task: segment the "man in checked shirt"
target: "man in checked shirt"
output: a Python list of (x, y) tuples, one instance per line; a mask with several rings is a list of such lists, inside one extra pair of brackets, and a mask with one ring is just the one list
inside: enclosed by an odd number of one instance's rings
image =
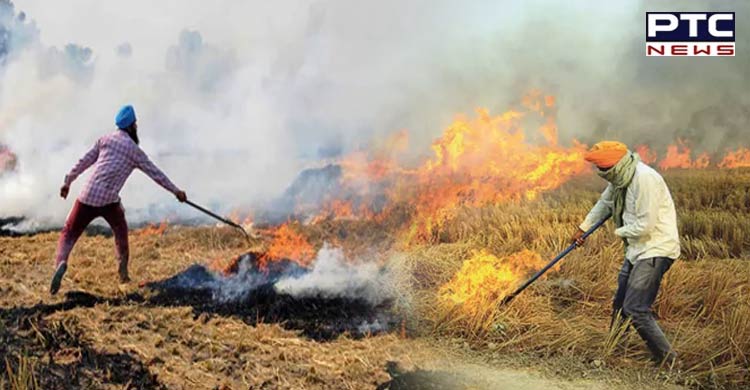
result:
[(135, 113), (132, 106), (126, 105), (118, 113), (115, 120), (118, 130), (99, 139), (94, 145), (79, 161), (65, 178), (59, 193), (63, 199), (67, 197), (71, 183), (90, 166), (94, 165), (94, 171), (88, 182), (79, 195), (65, 223), (57, 246), (56, 269), (51, 282), (50, 293), (54, 295), (58, 292), (63, 277), (67, 269), (67, 259), (77, 240), (91, 221), (98, 217), (103, 217), (110, 226), (114, 234), (117, 254), (119, 261), (119, 276), (121, 283), (129, 283), (128, 268), (129, 255), (128, 238), (128, 228), (123, 209), (120, 202), (119, 192), (134, 169), (138, 168), (160, 185), (175, 195), (180, 202), (188, 200), (185, 192), (176, 187), (162, 171), (154, 165), (139, 146)]

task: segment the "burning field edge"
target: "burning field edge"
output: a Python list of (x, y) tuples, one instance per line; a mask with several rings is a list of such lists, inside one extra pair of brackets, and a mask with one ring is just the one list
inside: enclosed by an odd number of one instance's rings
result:
[[(101, 361), (88, 345), (100, 346), (104, 355), (122, 353), (133, 357), (133, 367), (145, 366), (170, 388), (220, 387), (325, 388), (375, 387), (394, 379), (386, 374), (387, 361), (417, 361), (414, 345), (427, 338), (458, 345), (478, 356), (512, 356), (539, 362), (574, 361), (585, 367), (655, 373), (646, 380), (696, 387), (741, 388), (749, 382), (750, 318), (747, 295), (750, 222), (750, 172), (745, 167), (746, 154), (740, 149), (712, 167), (709, 155), (694, 156), (684, 141), (669, 149), (659, 162), (648, 146), (637, 147), (644, 161), (661, 169), (676, 203), (682, 246), (681, 259), (667, 272), (655, 309), (684, 366), (664, 379), (648, 365), (643, 343), (628, 329), (609, 331), (610, 303), (624, 248), (607, 227), (507, 306), (501, 304), (509, 292), (569, 243), (570, 236), (600, 194), (604, 183), (593, 175), (583, 156), (586, 146), (574, 140), (567, 147), (558, 141), (555, 98), (533, 90), (508, 111), (495, 116), (480, 108), (474, 117), (459, 115), (432, 144), (432, 151), (416, 162), (402, 163), (409, 135), (402, 131), (367, 150), (357, 151), (325, 166), (303, 170), (283, 195), (255, 213), (236, 213), (234, 220), (254, 233), (246, 240), (232, 229), (190, 227), (164, 222), (132, 231), (131, 271), (142, 283), (116, 286), (110, 239), (93, 230), (76, 247), (63, 286), (66, 297), (49, 299), (46, 292), (56, 236), (55, 232), (0, 238), (0, 290), (9, 342), (51, 345), (47, 338), (67, 340), (60, 350), (75, 349), (75, 381), (103, 385), (117, 368)], [(35, 345), (30, 361), (19, 351), (8, 361), (4, 379), (36, 378), (36, 373), (62, 370)], [(144, 381), (146, 387), (151, 377), (139, 374), (122, 380)], [(22, 220), (9, 219), (11, 236)], [(641, 375), (626, 380), (642, 386)], [(535, 133), (524, 130), (530, 125), (538, 126)], [(33, 366), (44, 359), (48, 366)]]
[[(534, 367), (556, 378), (596, 378), (602, 387), (623, 388), (683, 386), (698, 388), (743, 388), (748, 382), (749, 321), (747, 251), (750, 171), (682, 171), (665, 174), (678, 207), (684, 255), (667, 274), (655, 311), (684, 363), (680, 371), (670, 372), (649, 366), (646, 348), (633, 332), (608, 333), (610, 299), (621, 257), (622, 245), (604, 230), (507, 307), (498, 307), (498, 299), (567, 242), (569, 232), (596, 197), (601, 185), (593, 179), (577, 179), (531, 202), (514, 202), (461, 209), (432, 234), (430, 242), (406, 245), (393, 242), (363, 277), (359, 269), (345, 262), (345, 274), (358, 282), (334, 290), (338, 297), (298, 288), (292, 296), (273, 287), (286, 276), (298, 282), (311, 275), (327, 241), (338, 243), (343, 260), (364, 257), (382, 242), (388, 221), (332, 219), (312, 224), (289, 224), (282, 242), (311, 245), (296, 247), (297, 259), (312, 256), (305, 261), (277, 259), (261, 267), (260, 259), (280, 236), (269, 233), (250, 245), (230, 229), (195, 228), (170, 225), (163, 230), (143, 229), (133, 232), (132, 274), (144, 282), (118, 287), (110, 239), (99, 235), (84, 237), (76, 250), (64, 286), (65, 296), (50, 301), (46, 293), (56, 234), (49, 233), (17, 238), (1, 238), (2, 332), (8, 366), (3, 380), (30, 378), (40, 381), (63, 376), (82, 386), (106, 388), (105, 383), (121, 383), (123, 387), (222, 388), (268, 387), (273, 388), (372, 388), (397, 381), (387, 371), (389, 361), (406, 363), (407, 369), (391, 370), (395, 376), (424, 369), (440, 378), (441, 366), (429, 363), (444, 350), (457, 350), (469, 360), (496, 367)], [(398, 271), (386, 280), (400, 294), (389, 294), (390, 299), (368, 300), (363, 292), (394, 263)], [(251, 289), (227, 290), (225, 285), (256, 286)]]

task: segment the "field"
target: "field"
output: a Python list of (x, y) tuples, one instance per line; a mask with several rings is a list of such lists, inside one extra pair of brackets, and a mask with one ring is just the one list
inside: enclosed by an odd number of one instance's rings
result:
[[(498, 307), (501, 298), (534, 269), (565, 247), (573, 230), (596, 199), (604, 183), (592, 175), (575, 178), (561, 188), (526, 202), (512, 201), (478, 207), (463, 207), (419, 241), (401, 241), (388, 220), (329, 219), (308, 225), (289, 225), (318, 249), (325, 241), (342, 247), (352, 256), (373, 251), (377, 260), (394, 268), (397, 296), (389, 310), (398, 321), (383, 332), (368, 334), (336, 333), (325, 337), (304, 327), (307, 323), (254, 312), (209, 311), (187, 300), (153, 300), (138, 282), (166, 279), (197, 263), (221, 269), (247, 250), (263, 250), (269, 243), (262, 237), (249, 244), (227, 228), (166, 226), (133, 230), (131, 237), (131, 284), (118, 286), (112, 240), (102, 235), (83, 237), (74, 251), (60, 296), (51, 298), (47, 292), (57, 233), (0, 239), (0, 350), (4, 367), (0, 380), (3, 389), (109, 388), (232, 389), (291, 388), (420, 388), (396, 381), (398, 369), (418, 378), (464, 388), (493, 388), (498, 383), (512, 383), (516, 370), (533, 375), (524, 382), (530, 388), (561, 386), (565, 388), (746, 388), (750, 380), (750, 218), (750, 170), (676, 170), (665, 173), (677, 206), (684, 253), (667, 274), (655, 310), (683, 363), (679, 370), (655, 369), (639, 336), (625, 328), (610, 332), (611, 297), (622, 258), (622, 245), (608, 226), (508, 306)], [(456, 277), (468, 260), (491, 268), (478, 268), (469, 282)], [(324, 307), (316, 308), (321, 316), (328, 315)], [(481, 270), (496, 269), (502, 276)]]
[[(494, 310), (506, 287), (496, 282), (497, 295), (481, 294), (467, 306), (433, 305), (440, 298), (434, 293), (460, 269), (462, 263), (454, 259), (468, 259), (478, 248), (500, 257), (529, 248), (548, 259), (565, 246), (571, 231), (595, 200), (601, 184), (587, 181), (583, 183), (571, 182), (563, 189), (532, 205), (488, 207), (465, 211), (441, 233), (441, 244), (424, 248), (410, 256), (415, 274), (420, 276), (417, 290), (422, 302), (420, 316), (433, 334), (465, 338), (480, 351), (500, 353), (520, 352), (538, 357), (541, 362), (552, 357), (588, 362), (595, 366), (646, 368), (648, 352), (635, 332), (608, 332), (616, 276), (622, 261), (622, 245), (611, 233), (611, 226), (590, 238), (586, 246), (567, 258), (552, 276), (519, 297), (506, 310)], [(750, 207), (749, 172), (729, 171), (686, 171), (669, 172), (666, 177), (676, 202), (683, 244), (683, 255), (666, 274), (655, 310), (682, 361), (682, 369), (675, 379), (678, 383), (701, 387), (745, 388), (750, 380), (749, 366), (750, 340), (748, 289), (750, 285), (748, 211)]]

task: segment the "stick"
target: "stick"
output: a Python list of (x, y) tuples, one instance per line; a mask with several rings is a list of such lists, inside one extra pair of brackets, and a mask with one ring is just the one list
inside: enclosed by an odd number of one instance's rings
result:
[(242, 226), (224, 217), (220, 216), (205, 208), (189, 200), (186, 200), (185, 203), (206, 214), (228, 225), (240, 230), (245, 236), (248, 241), (250, 237)]
[[(559, 254), (545, 266), (511, 294), (505, 297), (501, 303), (502, 306), (508, 303), (545, 273), (557, 263), (579, 246), (574, 241), (572, 244)], [(585, 232), (581, 238), (585, 240), (587, 238), (605, 223), (611, 216), (611, 213), (590, 228), (589, 230)]]

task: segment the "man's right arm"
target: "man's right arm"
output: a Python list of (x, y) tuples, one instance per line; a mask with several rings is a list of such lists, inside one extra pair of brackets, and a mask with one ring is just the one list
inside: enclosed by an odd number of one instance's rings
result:
[(590, 211), (583, 222), (579, 226), (571, 240), (581, 247), (584, 243), (583, 234), (598, 222), (600, 221), (610, 213), (612, 209), (612, 186), (609, 185), (602, 194), (597, 202)]
[(94, 163), (98, 160), (100, 143), (98, 139), (97, 141), (93, 146), (78, 162), (70, 171), (64, 178), (64, 183), (63, 187), (69, 187), (75, 179)]
[(585, 232), (608, 215), (611, 211), (613, 206), (612, 195), (612, 186), (609, 184), (600, 197), (600, 198), (590, 211), (583, 222), (579, 225), (579, 229)]

